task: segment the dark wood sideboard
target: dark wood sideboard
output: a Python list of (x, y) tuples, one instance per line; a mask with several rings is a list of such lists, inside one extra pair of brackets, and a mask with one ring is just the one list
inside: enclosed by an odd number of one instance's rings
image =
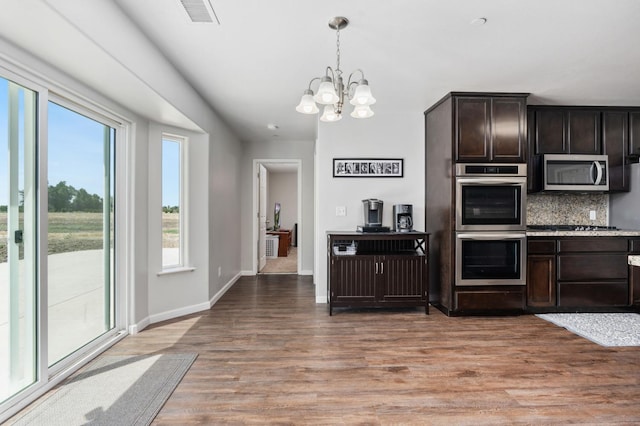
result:
[(429, 313), (428, 280), (428, 256), (429, 234), (420, 232), (389, 232), (381, 233), (335, 232), (327, 232), (328, 292), (329, 314), (332, 315), (334, 307), (425, 307), (425, 313)]
[(278, 257), (287, 257), (288, 255), (289, 249), (291, 245), (292, 237), (292, 230), (280, 229), (276, 231), (267, 231), (267, 234), (271, 235), (275, 235), (279, 236), (278, 253)]

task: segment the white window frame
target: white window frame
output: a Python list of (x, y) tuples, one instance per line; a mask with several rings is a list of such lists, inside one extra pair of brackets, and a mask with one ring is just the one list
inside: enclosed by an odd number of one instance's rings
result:
[[(37, 253), (38, 263), (37, 278), (39, 283), (37, 299), (37, 325), (39, 331), (35, 341), (38, 347), (37, 362), (37, 381), (0, 404), (0, 424), (56, 386), (84, 365), (126, 336), (130, 315), (129, 297), (132, 293), (134, 240), (132, 231), (134, 215), (131, 209), (133, 199), (131, 186), (133, 165), (131, 152), (134, 138), (134, 122), (106, 107), (85, 97), (53, 80), (32, 71), (0, 54), (0, 76), (36, 92), (38, 97), (37, 116), (37, 147), (38, 166), (37, 221), (38, 243)], [(116, 201), (116, 219), (114, 256), (115, 268), (114, 272), (116, 305), (113, 329), (88, 344), (80, 351), (51, 367), (47, 367), (48, 340), (47, 293), (48, 249), (47, 245), (48, 225), (47, 221), (48, 199), (48, 169), (47, 164), (48, 148), (48, 106), (49, 100), (115, 128), (118, 147), (115, 152), (116, 169), (114, 174)]]
[[(161, 155), (164, 156), (164, 140), (178, 143), (179, 147), (179, 176), (180, 180), (179, 189), (179, 246), (179, 259), (178, 264), (169, 265), (165, 265), (162, 259), (162, 270), (157, 275), (170, 274), (180, 272), (186, 272), (196, 270), (190, 264), (188, 249), (189, 245), (188, 231), (189, 227), (188, 220), (189, 215), (188, 190), (188, 170), (187, 166), (188, 160), (188, 137), (168, 132), (162, 132), (161, 144), (162, 142)], [(162, 194), (164, 186), (162, 179), (163, 172), (161, 169), (160, 206), (162, 210), (163, 206)], [(162, 228), (163, 224), (161, 218), (160, 225), (160, 241), (161, 251), (164, 250), (162, 239)]]

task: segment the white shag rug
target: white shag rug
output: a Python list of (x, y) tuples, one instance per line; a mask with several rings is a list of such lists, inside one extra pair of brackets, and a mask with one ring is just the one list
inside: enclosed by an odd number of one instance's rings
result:
[(640, 315), (635, 313), (559, 313), (557, 314), (537, 314), (538, 317), (555, 324), (596, 343), (603, 346), (640, 346)]

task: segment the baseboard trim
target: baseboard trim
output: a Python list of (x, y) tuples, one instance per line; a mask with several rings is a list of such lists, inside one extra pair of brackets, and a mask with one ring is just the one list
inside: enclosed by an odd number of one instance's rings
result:
[(209, 301), (168, 311), (151, 315), (143, 319), (138, 323), (128, 326), (129, 334), (136, 334), (140, 332), (148, 326), (156, 323), (207, 310), (209, 310), (238, 280), (242, 275), (241, 271), (228, 281), (221, 290), (218, 291)]
[(257, 275), (251, 270), (242, 270), (240, 273), (240, 275), (245, 276), (252, 276)]
[(311, 270), (301, 270), (299, 273), (299, 275), (313, 275), (313, 271)]
[(228, 283), (211, 298), (209, 302), (209, 309), (234, 285), (241, 277), (242, 275), (243, 277), (242, 272), (240, 272), (234, 276)]
[(194, 313), (210, 309), (211, 305), (207, 302), (197, 304), (163, 312), (158, 314), (150, 315), (149, 318), (150, 324), (154, 324), (160, 322), (180, 317)]

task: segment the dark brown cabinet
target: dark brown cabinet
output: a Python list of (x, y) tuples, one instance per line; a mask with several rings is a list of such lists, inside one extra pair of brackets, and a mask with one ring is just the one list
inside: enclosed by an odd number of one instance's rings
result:
[(527, 282), (527, 305), (533, 307), (552, 307), (556, 305), (556, 260), (555, 256), (556, 248), (556, 244), (555, 240), (529, 240), (528, 245)]
[(537, 109), (530, 107), (532, 114), (532, 128), (533, 132), (530, 136), (533, 142), (533, 155), (541, 155), (545, 153), (567, 153), (568, 149), (568, 144), (566, 143), (565, 120), (565, 114), (563, 110), (559, 109)]
[(456, 161), (461, 163), (486, 162), (511, 163), (521, 163), (526, 161), (526, 94), (504, 96), (485, 94), (461, 94), (451, 93), (454, 100)]
[(528, 192), (536, 192), (542, 190), (542, 155), (547, 154), (607, 154), (609, 159), (609, 192), (630, 191), (629, 165), (632, 158), (640, 154), (640, 112), (637, 108), (623, 107), (579, 107), (557, 106), (529, 106), (528, 111), (529, 132), (528, 139)]
[(328, 298), (330, 316), (334, 307), (408, 307), (423, 306), (428, 314), (428, 234), (416, 232), (404, 233), (387, 233), (329, 232), (327, 236), (329, 293)]
[(630, 170), (628, 165), (626, 159), (629, 154), (629, 114), (625, 111), (604, 111), (602, 117), (602, 134), (603, 154), (608, 154), (609, 178), (610, 191), (629, 191)]
[(600, 129), (600, 111), (576, 109), (569, 109), (565, 111), (566, 117), (566, 127), (567, 153), (572, 154), (600, 154), (602, 151)]
[[(628, 268), (629, 272), (630, 290), (630, 299), (632, 304), (637, 307), (640, 307), (640, 267), (636, 266), (629, 265)], [(635, 239), (630, 241), (630, 254), (640, 255), (640, 239)]]
[(634, 278), (630, 276), (627, 261), (628, 254), (632, 249), (632, 242), (624, 237), (569, 237), (541, 238), (529, 238), (527, 293), (527, 306), (536, 312), (545, 311), (565, 311), (616, 308), (630, 306), (632, 298)]
[(629, 112), (629, 149), (628, 153), (632, 156), (636, 156), (640, 155), (640, 110), (635, 112)]
[(548, 154), (601, 154), (600, 119), (600, 111), (576, 108), (556, 107), (530, 107), (534, 112), (533, 117), (534, 121), (533, 130), (534, 153), (537, 155)]

